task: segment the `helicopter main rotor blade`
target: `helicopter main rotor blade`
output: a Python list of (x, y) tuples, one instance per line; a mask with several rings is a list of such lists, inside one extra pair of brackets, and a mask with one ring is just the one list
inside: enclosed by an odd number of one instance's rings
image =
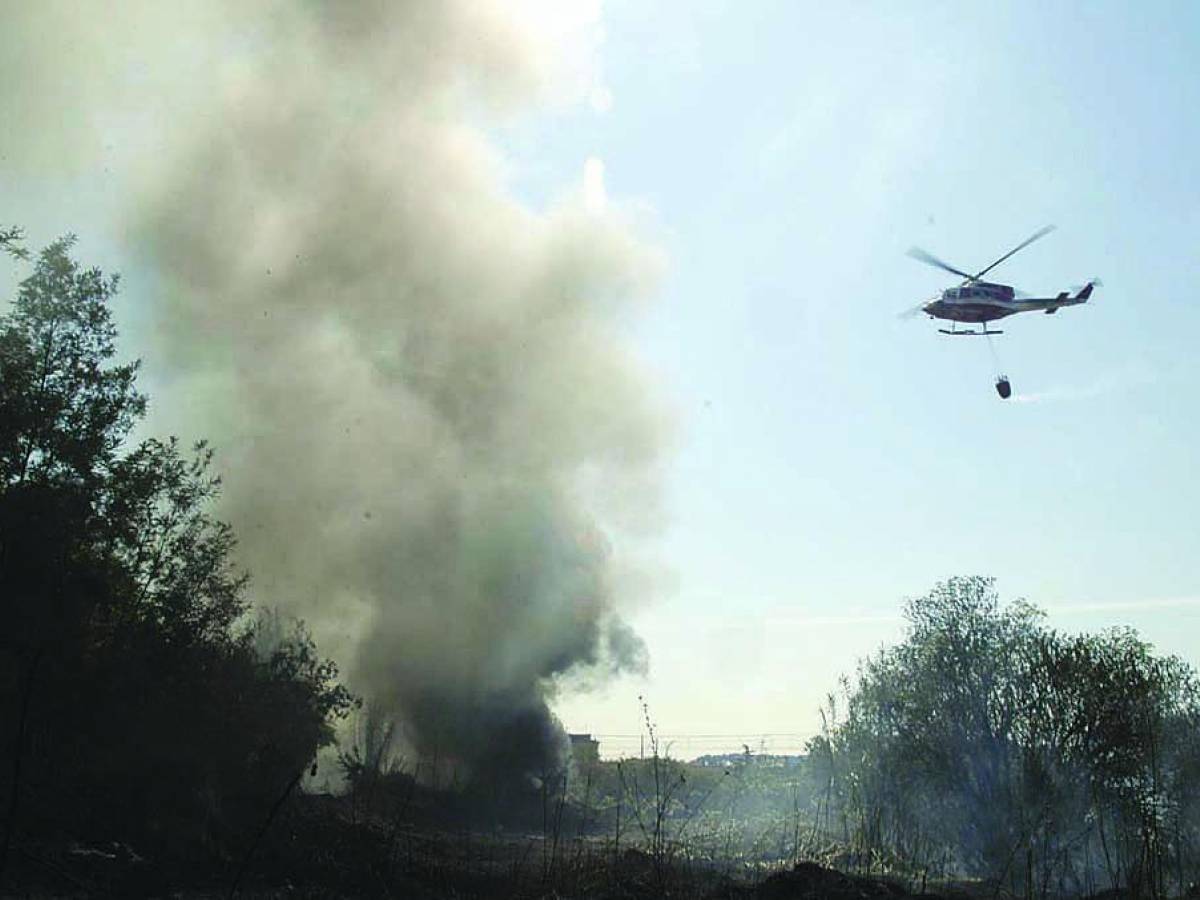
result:
[(953, 267), (924, 250), (917, 247), (911, 247), (907, 253), (908, 256), (924, 263), (970, 280), (973, 278), (970, 274)]
[(1056, 226), (1052, 225), (1047, 225), (1038, 231), (984, 269), (972, 276), (967, 276), (969, 280), (975, 281), (980, 279), (984, 275), (1009, 258), (1013, 255), (1054, 230)]

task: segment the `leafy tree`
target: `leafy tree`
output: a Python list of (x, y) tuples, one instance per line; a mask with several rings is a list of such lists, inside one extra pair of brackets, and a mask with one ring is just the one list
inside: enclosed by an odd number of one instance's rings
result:
[(1099, 635), (1081, 635), (1061, 640), (1054, 673), (1055, 706), (1061, 722), (1060, 743), (1063, 752), (1081, 763), (1091, 804), (1090, 812), (1108, 876), (1114, 884), (1125, 882), (1154, 896), (1164, 894), (1171, 877), (1183, 884), (1183, 861), (1194, 856), (1199, 820), (1194, 802), (1194, 775), (1200, 755), (1200, 690), (1194, 672), (1176, 657), (1157, 658), (1132, 629), (1115, 629)]
[(3, 393), (0, 398), (5, 415), (0, 422), (0, 482), (6, 490), (27, 484), (93, 486), (113, 462), (118, 448), (145, 409), (145, 398), (134, 389), (138, 364), (105, 367), (115, 353), (116, 330), (106, 305), (117, 289), (117, 278), (105, 278), (98, 269), (81, 270), (68, 254), (72, 241), (64, 238), (43, 251), (33, 274), (22, 282), (12, 313), (4, 318), (0, 362), (3, 366)]
[[(212, 451), (202, 443), (185, 454), (174, 438), (130, 444), (130, 432), (146, 410), (146, 398), (136, 390), (137, 362), (116, 364), (116, 333), (108, 307), (119, 283), (71, 260), (69, 237), (43, 250), (0, 324), (0, 594), (6, 626), (0, 641), (0, 759), (11, 785), (3, 827), (5, 851), (19, 822), (28, 832), (149, 842), (166, 854), (230, 847), (322, 746), (332, 741), (332, 720), (346, 713), (351, 700), (301, 624), (279, 633), (267, 644), (249, 612), (246, 576), (233, 566), (234, 534), (208, 512), (221, 484), (211, 473)], [(3, 241), (10, 250), (17, 235), (6, 233)]]
[(862, 857), (919, 868), (947, 863), (964, 872), (997, 878), (1029, 896), (1053, 889), (1091, 891), (1103, 880), (1161, 897), (1171, 880), (1186, 885), (1185, 861), (1196, 844), (1197, 821), (1187, 780), (1196, 770), (1200, 693), (1192, 670), (1175, 658), (1156, 658), (1131, 630), (1065, 637), (1044, 627), (1037, 609), (1021, 601), (1002, 608), (991, 578), (954, 578), (907, 604), (908, 631), (903, 642), (862, 661), (856, 680), (846, 685), (842, 716), (814, 746), (840, 810), (844, 834)]

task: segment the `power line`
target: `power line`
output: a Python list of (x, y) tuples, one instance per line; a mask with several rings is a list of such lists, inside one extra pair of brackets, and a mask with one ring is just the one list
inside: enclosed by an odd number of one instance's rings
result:
[[(816, 732), (655, 732), (655, 740), (661, 752), (679, 758), (692, 758), (711, 755), (740, 755), (748, 750), (752, 755), (769, 756), (799, 756), (806, 752), (808, 741)], [(637, 733), (590, 733), (591, 738), (599, 743), (601, 756), (606, 759), (640, 757), (651, 751), (648, 731)]]
[[(700, 738), (723, 739), (778, 737), (805, 738), (816, 736), (816, 732), (749, 732), (727, 733), (671, 733), (655, 732), (657, 739), (693, 739)], [(592, 732), (590, 736), (600, 739), (635, 739), (648, 736), (648, 732), (632, 733), (598, 733)]]

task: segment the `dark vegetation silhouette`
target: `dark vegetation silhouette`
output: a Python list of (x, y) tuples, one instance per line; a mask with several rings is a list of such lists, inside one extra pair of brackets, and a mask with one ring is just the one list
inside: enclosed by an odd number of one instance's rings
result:
[[(1200, 848), (1200, 691), (1195, 674), (1179, 659), (1159, 657), (1130, 630), (1067, 636), (1044, 627), (1039, 610), (1023, 601), (1002, 607), (990, 578), (953, 578), (908, 603), (906, 638), (866, 659), (822, 710), (823, 729), (803, 757), (736, 756), (711, 764), (672, 759), (642, 701), (649, 756), (626, 760), (566, 759), (535, 778), (460, 780), (452, 759), (406, 756), (401, 724), (353, 700), (302, 624), (251, 606), (248, 577), (233, 565), (234, 534), (208, 512), (220, 488), (209, 447), (133, 436), (148, 403), (136, 388), (137, 362), (119, 363), (109, 305), (118, 281), (73, 262), (69, 237), (30, 258), (16, 229), (0, 230), (0, 247), (31, 268), (0, 324), (0, 885), (47, 895), (161, 896), (182, 885), (192, 896), (274, 896), (839, 898), (920, 896), (1159, 898), (1193, 896)], [(327, 792), (302, 779), (354, 708)], [(480, 748), (500, 765), (506, 749)]]
[[(254, 617), (246, 599), (247, 577), (232, 566), (233, 534), (206, 511), (220, 486), (210, 469), (213, 452), (202, 444), (185, 453), (174, 439), (131, 441), (131, 433), (146, 411), (146, 398), (136, 390), (137, 363), (114, 363), (116, 334), (108, 306), (118, 282), (70, 259), (71, 239), (63, 239), (39, 254), (0, 325), (0, 595), (3, 605), (0, 662), (0, 769), (5, 773), (0, 878), (12, 862), (15, 849), (48, 841), (127, 846), (159, 859), (237, 858), (286, 786), (333, 737), (332, 721), (347, 711), (351, 699), (300, 623), (281, 630), (270, 618)], [(19, 249), (17, 232), (6, 232), (4, 244)]]
[(906, 640), (867, 659), (829, 702), (825, 733), (809, 745), (815, 779), (824, 783), (823, 827), (843, 840), (858, 866), (984, 877), (1020, 897), (1039, 897), (1121, 890), (1138, 897), (1182, 896), (1200, 873), (1200, 692), (1195, 673), (1178, 658), (1155, 656), (1130, 628), (1091, 635), (1064, 635), (1043, 626), (1038, 609), (1021, 601), (1002, 608), (991, 578), (954, 578), (908, 604)]

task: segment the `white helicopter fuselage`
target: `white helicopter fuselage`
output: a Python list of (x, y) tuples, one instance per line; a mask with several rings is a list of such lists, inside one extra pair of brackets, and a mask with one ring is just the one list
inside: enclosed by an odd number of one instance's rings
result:
[(1064, 291), (1054, 298), (1015, 298), (1012, 286), (977, 281), (943, 291), (941, 296), (932, 300), (920, 308), (932, 318), (968, 323), (985, 323), (995, 321), (1017, 313), (1039, 311), (1049, 314), (1056, 312), (1059, 308), (1086, 303), (1092, 292), (1094, 283), (1090, 282), (1074, 296)]

